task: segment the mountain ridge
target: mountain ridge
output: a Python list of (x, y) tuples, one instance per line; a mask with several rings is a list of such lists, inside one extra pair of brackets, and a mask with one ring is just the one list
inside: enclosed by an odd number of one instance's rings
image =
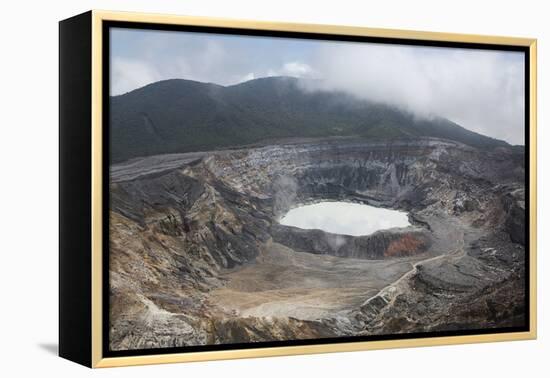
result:
[(110, 128), (111, 162), (115, 163), (134, 158), (162, 154), (214, 150), (222, 148), (256, 143), (266, 140), (284, 138), (354, 136), (376, 139), (384, 139), (400, 137), (434, 137), (453, 140), (475, 147), (486, 148), (510, 145), (505, 142), (470, 131), (455, 123), (444, 118), (423, 119), (392, 106), (359, 99), (340, 91), (316, 91), (304, 90), (302, 86), (303, 80), (285, 76), (252, 79), (250, 81), (228, 86), (183, 79), (172, 79), (156, 82), (123, 94), (110, 97)]

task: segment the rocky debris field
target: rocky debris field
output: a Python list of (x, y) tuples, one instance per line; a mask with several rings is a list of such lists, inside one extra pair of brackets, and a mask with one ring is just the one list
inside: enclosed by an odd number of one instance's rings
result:
[[(509, 146), (482, 150), (442, 139), (420, 138), (376, 142), (358, 139), (332, 139), (202, 153), (162, 155), (127, 161), (111, 167), (110, 238), (110, 349), (119, 350), (330, 337), (513, 327), (525, 325), (526, 319), (525, 296), (525, 155)], [(359, 237), (332, 234), (319, 230), (306, 230), (280, 225), (278, 219), (296, 205), (329, 200), (348, 201), (408, 211), (411, 227), (385, 230)]]

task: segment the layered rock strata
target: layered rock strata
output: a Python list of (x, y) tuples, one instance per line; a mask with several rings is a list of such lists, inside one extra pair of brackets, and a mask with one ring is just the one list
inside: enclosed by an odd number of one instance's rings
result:
[[(375, 142), (361, 139), (340, 138), (324, 140), (295, 142), (245, 149), (157, 156), (128, 161), (111, 167), (110, 200), (110, 348), (115, 350), (381, 334), (521, 326), (525, 324), (525, 220), (524, 153), (505, 146), (485, 151), (446, 140), (427, 138)], [(318, 230), (303, 230), (281, 225), (276, 221), (291, 208), (301, 204), (328, 200), (348, 201), (408, 211), (412, 226), (359, 237), (331, 234)]]

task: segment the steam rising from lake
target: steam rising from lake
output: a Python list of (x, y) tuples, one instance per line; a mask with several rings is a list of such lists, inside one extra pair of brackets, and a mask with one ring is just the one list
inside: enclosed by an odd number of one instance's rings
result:
[(331, 233), (357, 236), (368, 235), (380, 230), (396, 227), (406, 227), (410, 225), (406, 212), (375, 207), (363, 204), (343, 202), (323, 202), (314, 204), (302, 206), (292, 209), (280, 219), (280, 224), (305, 229), (319, 229)]

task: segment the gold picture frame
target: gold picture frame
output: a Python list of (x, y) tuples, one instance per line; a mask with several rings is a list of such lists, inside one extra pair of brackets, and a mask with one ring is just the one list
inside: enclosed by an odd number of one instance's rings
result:
[[(61, 242), (60, 273), (60, 355), (93, 368), (153, 364), (305, 354), (458, 344), (535, 339), (537, 334), (536, 257), (537, 162), (536, 107), (536, 59), (537, 39), (372, 28), (362, 27), (251, 21), (153, 14), (117, 12), (94, 10), (61, 23), (60, 44), (60, 58), (61, 92), (68, 91), (73, 84), (71, 77), (63, 78), (68, 65), (67, 60), (82, 49), (88, 49), (82, 61), (88, 61), (89, 78), (82, 78), (82, 73), (74, 73), (83, 84), (81, 97), (74, 93), (60, 96), (61, 127), (62, 133), (69, 127), (77, 127), (73, 121), (90, 121), (90, 126), (77, 136), (89, 143), (90, 167), (87, 172), (89, 179), (82, 185), (89, 185), (89, 200), (86, 204), (90, 218), (78, 231), (72, 230), (67, 217), (60, 232), (63, 240), (69, 232), (87, 233), (89, 244), (84, 243), (79, 247), (87, 251), (82, 259), (76, 262), (64, 248), (71, 242)], [(103, 299), (105, 292), (103, 250), (106, 239), (103, 230), (104, 206), (104, 164), (103, 157), (104, 137), (103, 133), (104, 117), (102, 110), (106, 91), (103, 80), (103, 68), (106, 63), (103, 44), (106, 22), (124, 22), (146, 24), (179, 25), (265, 31), (309, 33), (338, 36), (355, 36), (431, 42), (451, 42), (484, 45), (521, 46), (528, 50), (529, 58), (528, 76), (529, 92), (529, 151), (528, 157), (529, 177), (529, 248), (528, 252), (529, 258), (529, 331), (519, 332), (413, 338), (307, 345), (207, 351), (114, 357), (105, 357), (103, 351), (104, 340)], [(88, 315), (70, 327), (65, 325), (80, 314), (72, 308), (76, 290), (84, 290), (83, 301), (90, 301), (78, 311), (85, 311)], [(86, 115), (67, 113), (67, 108), (74, 104), (70, 101), (81, 101), (82, 110), (88, 107)], [(65, 206), (86, 194), (64, 192), (67, 197)], [(77, 338), (87, 345), (81, 352), (74, 352)], [(75, 272), (87, 272), (83, 277), (74, 278), (69, 271)], [(83, 45), (75, 36), (79, 32), (85, 33)], [(76, 279), (89, 280), (89, 286), (77, 283)], [(79, 253), (75, 246), (78, 241), (73, 241), (73, 253)], [(72, 174), (71, 168), (67, 164), (66, 175)], [(63, 167), (64, 156), (62, 151), (60, 160)], [(63, 186), (63, 169), (61, 181)]]

